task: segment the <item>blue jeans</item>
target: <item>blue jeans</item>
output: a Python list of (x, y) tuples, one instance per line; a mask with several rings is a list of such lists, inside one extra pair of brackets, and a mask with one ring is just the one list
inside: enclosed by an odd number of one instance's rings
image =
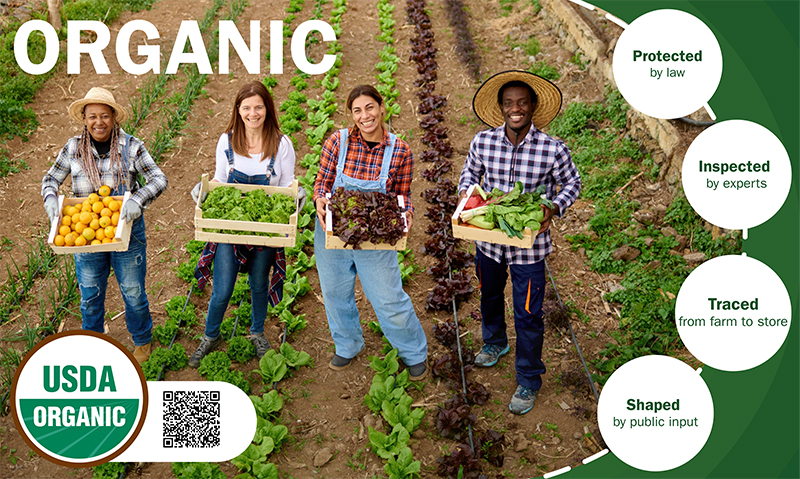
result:
[(508, 269), (511, 273), (514, 321), (517, 338), (515, 365), (518, 384), (531, 389), (539, 390), (542, 384), (541, 375), (545, 373), (545, 366), (541, 358), (543, 343), (544, 326), (542, 312), (545, 283), (544, 261), (531, 264), (515, 264), (509, 265), (504, 261), (498, 263), (477, 250), (475, 258), (476, 270), (480, 283), (481, 297), (482, 331), (484, 343), (504, 347), (508, 344), (506, 329), (504, 291), (508, 276)]
[[(218, 243), (214, 257), (213, 276), (213, 287), (206, 320), (205, 334), (208, 338), (215, 339), (220, 335), (220, 327), (238, 277), (239, 269), (232, 244)], [(274, 266), (276, 252), (275, 248), (265, 247), (260, 251), (253, 251), (248, 255), (247, 264), (249, 271), (249, 284), (251, 292), (251, 334), (256, 335), (262, 334), (264, 330), (264, 323), (267, 315), (270, 281), (270, 268)]]
[(397, 348), (399, 356), (408, 367), (422, 362), (427, 359), (427, 339), (410, 299), (403, 289), (396, 250), (366, 250), (362, 251), (325, 249), (325, 230), (316, 220), (314, 249), (326, 313), (331, 333), (336, 349), (336, 354), (344, 358), (354, 358), (365, 346), (359, 315), (355, 300), (355, 280), (358, 273), (365, 296), (371, 304), (383, 331), (392, 346)]
[(145, 287), (146, 265), (146, 242), (144, 221), (142, 217), (134, 221), (128, 250), (123, 252), (82, 253), (74, 254), (76, 274), (81, 294), (82, 329), (104, 333), (105, 297), (109, 274), (112, 267), (117, 279), (125, 306), (125, 319), (128, 331), (131, 335), (135, 346), (140, 346), (151, 342), (152, 319)]

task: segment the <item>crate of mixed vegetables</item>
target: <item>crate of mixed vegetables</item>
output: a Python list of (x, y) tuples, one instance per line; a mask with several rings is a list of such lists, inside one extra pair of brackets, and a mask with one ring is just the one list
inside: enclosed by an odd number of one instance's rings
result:
[(402, 195), (386, 194), (378, 192), (366, 192), (346, 189), (339, 187), (330, 197), (330, 202), (326, 211), (326, 249), (345, 249), (349, 246), (354, 249), (375, 250), (406, 250), (408, 232), (405, 209), (405, 201)]
[(283, 187), (209, 182), (207, 174), (202, 176), (202, 191), (209, 194), (202, 203), (198, 202), (195, 211), (195, 239), (200, 241), (278, 247), (295, 246), (298, 216), (298, 183), (295, 179), (290, 187)]
[(530, 248), (540, 228), (544, 213), (541, 207), (542, 204), (552, 208), (552, 202), (544, 197), (544, 185), (532, 192), (524, 192), (523, 184), (518, 181), (510, 192), (505, 193), (495, 187), (489, 194), (483, 191), (479, 185), (471, 185), (467, 191), (467, 197), (461, 201), (452, 217), (453, 235), (458, 238), (481, 241), (498, 244), (503, 244), (525, 248)]

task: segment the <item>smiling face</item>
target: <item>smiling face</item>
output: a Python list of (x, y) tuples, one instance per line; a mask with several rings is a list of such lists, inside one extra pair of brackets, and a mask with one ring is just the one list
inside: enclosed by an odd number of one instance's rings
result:
[(238, 110), (240, 116), (246, 128), (249, 129), (261, 131), (267, 114), (267, 110), (263, 100), (260, 95), (253, 95), (243, 100), (240, 104)]
[(84, 123), (93, 139), (98, 142), (106, 142), (111, 136), (112, 130), (114, 126), (115, 120), (114, 110), (110, 106), (103, 104), (87, 104), (84, 109)]
[(502, 94), (501, 110), (507, 127), (517, 132), (521, 132), (529, 127), (536, 104), (531, 101), (530, 92), (524, 87), (513, 86), (505, 89)]
[(351, 107), (352, 117), (362, 136), (367, 141), (381, 141), (383, 137), (382, 121), (385, 110), (383, 106), (378, 104), (377, 100), (367, 95), (362, 95), (353, 100)]

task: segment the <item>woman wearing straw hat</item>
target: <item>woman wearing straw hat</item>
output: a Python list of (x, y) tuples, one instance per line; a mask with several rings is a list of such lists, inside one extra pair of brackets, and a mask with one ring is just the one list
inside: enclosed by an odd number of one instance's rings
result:
[[(125, 109), (116, 102), (111, 92), (103, 88), (93, 87), (84, 98), (69, 105), (69, 115), (73, 120), (84, 124), (83, 132), (69, 140), (41, 182), (45, 209), (51, 221), (59, 218), (57, 195), (59, 188), (69, 174), (72, 178), (72, 192), (80, 198), (97, 192), (102, 185), (110, 185), (113, 195), (122, 195), (128, 190), (132, 194), (120, 212), (120, 218), (131, 223), (131, 240), (127, 251), (117, 252), (78, 253), (74, 255), (77, 278), (81, 293), (82, 329), (104, 333), (105, 296), (109, 272), (113, 267), (125, 305), (125, 319), (135, 347), (134, 356), (140, 364), (150, 356), (152, 322), (145, 286), (146, 264), (146, 240), (142, 210), (167, 188), (167, 179), (146, 150), (142, 141), (124, 132), (119, 125), (128, 117)], [(141, 175), (146, 181), (146, 185), (140, 186), (137, 179)]]
[(546, 195), (554, 204), (554, 209), (544, 208), (544, 220), (531, 249), (477, 241), (476, 270), (480, 282), (483, 346), (475, 361), (477, 366), (488, 367), (496, 364), (499, 357), (510, 351), (504, 315), (504, 292), (509, 270), (512, 282), (515, 328), (517, 337), (515, 362), (518, 387), (509, 404), (512, 413), (525, 414), (533, 407), (537, 392), (542, 386), (541, 376), (546, 370), (541, 358), (544, 327), (541, 313), (545, 283), (545, 258), (552, 250), (549, 223), (554, 215), (561, 215), (577, 198), (581, 188), (580, 176), (566, 146), (541, 131), (557, 114), (561, 106), (561, 92), (555, 85), (543, 78), (525, 71), (505, 71), (492, 76), (479, 88), (473, 100), (473, 107), (478, 117), (492, 128), (478, 133), (473, 139), (459, 182), (459, 190), (464, 197), (467, 188), (483, 178), (482, 187), (487, 191), (496, 188), (509, 192), (517, 181), (523, 182), (525, 191), (532, 191), (541, 185), (546, 185)]

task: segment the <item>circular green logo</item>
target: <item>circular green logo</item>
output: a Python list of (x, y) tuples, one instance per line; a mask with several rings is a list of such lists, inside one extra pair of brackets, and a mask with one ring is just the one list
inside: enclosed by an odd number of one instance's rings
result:
[(29, 445), (41, 455), (58, 464), (73, 467), (88, 467), (107, 462), (122, 453), (134, 440), (142, 427), (147, 408), (147, 386), (143, 375), (131, 353), (117, 341), (104, 335), (89, 331), (70, 331), (51, 336), (40, 343), (24, 358), (15, 375), (11, 395), (14, 420), (20, 433)]

